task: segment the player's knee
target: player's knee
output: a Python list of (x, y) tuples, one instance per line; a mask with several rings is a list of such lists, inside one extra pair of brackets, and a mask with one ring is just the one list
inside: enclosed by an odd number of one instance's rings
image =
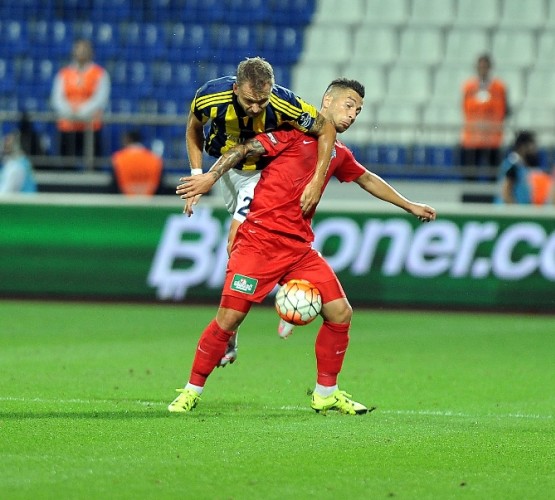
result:
[(242, 322), (247, 313), (233, 309), (220, 307), (218, 311), (216, 319), (218, 324), (223, 330), (232, 331), (236, 331)]
[(353, 312), (350, 303), (345, 299), (339, 299), (323, 305), (322, 314), (324, 319), (333, 323), (344, 324), (349, 324), (351, 321)]

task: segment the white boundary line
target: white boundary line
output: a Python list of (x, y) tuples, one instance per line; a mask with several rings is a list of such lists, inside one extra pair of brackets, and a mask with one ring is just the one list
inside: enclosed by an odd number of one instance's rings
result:
[[(381, 410), (378, 408), (375, 412), (386, 415), (417, 416), (467, 418), (500, 418), (521, 419), (544, 420), (551, 420), (555, 417), (551, 415), (517, 413), (499, 414), (492, 414), (478, 415), (447, 410)], [(67, 399), (63, 400), (38, 398), (4, 397), (0, 396), (0, 402), (17, 402), (30, 403), (53, 404), (82, 404), (86, 405), (101, 404), (116, 404), (118, 400), (96, 399)], [(136, 404), (143, 406), (156, 406), (165, 407), (168, 403), (160, 402), (137, 400), (122, 400), (118, 401), (123, 403)], [(297, 411), (310, 410), (310, 408), (303, 406), (283, 406), (279, 407), (263, 407), (268, 410), (274, 410)]]

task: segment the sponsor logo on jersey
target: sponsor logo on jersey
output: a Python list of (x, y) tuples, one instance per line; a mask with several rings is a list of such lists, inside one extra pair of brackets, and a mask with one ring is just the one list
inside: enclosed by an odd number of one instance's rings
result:
[(255, 292), (257, 285), (258, 280), (250, 277), (238, 274), (235, 274), (232, 279), (231, 286), (230, 285), (231, 290), (237, 291), (251, 295)]

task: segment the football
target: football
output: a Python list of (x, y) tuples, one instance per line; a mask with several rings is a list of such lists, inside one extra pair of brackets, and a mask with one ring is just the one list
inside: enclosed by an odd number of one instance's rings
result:
[(279, 289), (275, 299), (275, 306), (279, 316), (286, 322), (296, 325), (306, 325), (315, 319), (321, 311), (322, 305), (322, 298), (318, 289), (312, 284), (305, 280), (294, 279), (289, 281)]

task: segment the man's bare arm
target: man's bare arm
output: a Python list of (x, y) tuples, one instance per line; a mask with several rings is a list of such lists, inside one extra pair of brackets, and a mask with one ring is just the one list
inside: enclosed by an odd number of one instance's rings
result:
[[(204, 142), (204, 133), (202, 121), (197, 118), (193, 112), (190, 112), (188, 116), (186, 132), (186, 148), (190, 166), (191, 174), (194, 175), (202, 174), (202, 154)], [(184, 208), (184, 213), (192, 214), (193, 210), (192, 205), (198, 203), (201, 195), (198, 195), (197, 197), (186, 200), (186, 204)]]
[(176, 187), (176, 194), (183, 199), (187, 199), (192, 198), (198, 195), (207, 193), (218, 179), (225, 173), (245, 159), (254, 156), (260, 156), (266, 153), (264, 146), (256, 139), (250, 139), (244, 143), (235, 146), (227, 151), (215, 162), (207, 173), (193, 176), (180, 178), (181, 184)]
[(191, 169), (202, 169), (202, 155), (204, 139), (203, 126), (202, 122), (190, 111), (187, 122), (186, 137), (186, 145), (187, 153)]
[(332, 123), (320, 113), (308, 133), (318, 138), (318, 158), (315, 172), (311, 180), (306, 187), (301, 197), (301, 206), (303, 214), (310, 214), (320, 200), (327, 171), (330, 161), (337, 134), (336, 130)]
[(412, 202), (402, 195), (389, 184), (379, 176), (368, 171), (354, 181), (363, 189), (375, 197), (392, 204), (408, 212), (415, 216), (420, 220), (424, 222), (428, 222), (436, 219), (436, 210), (425, 204)]

